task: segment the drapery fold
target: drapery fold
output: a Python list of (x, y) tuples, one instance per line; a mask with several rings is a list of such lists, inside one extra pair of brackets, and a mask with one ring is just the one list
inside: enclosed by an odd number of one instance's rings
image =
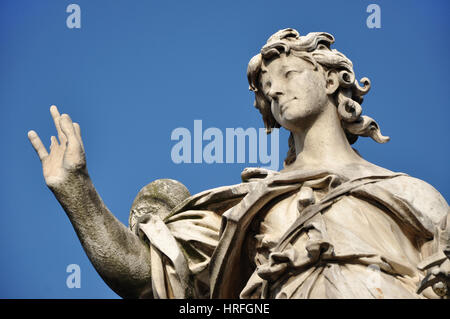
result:
[[(400, 173), (366, 177), (352, 180), (330, 171), (306, 171), (285, 173), (261, 174), (254, 169), (256, 177), (247, 176), (245, 183), (212, 189), (190, 197), (177, 206), (166, 219), (151, 218), (138, 226), (149, 242), (152, 261), (152, 285), (155, 298), (347, 298), (353, 296), (357, 298), (422, 297), (415, 294), (416, 285), (423, 277), (423, 272), (416, 266), (424, 259), (442, 250), (442, 243), (436, 244), (437, 236), (448, 239), (448, 224), (444, 230), (437, 230), (449, 213), (449, 206), (436, 190), (424, 182)], [(269, 233), (270, 226), (255, 234), (249, 227), (275, 203), (285, 199), (295, 201), (297, 219), (280, 234)], [(253, 236), (261, 253), (254, 256), (254, 263), (248, 272), (246, 244), (249, 236)], [(368, 267), (378, 267), (379, 288), (371, 287), (366, 278)], [(345, 280), (351, 280), (352, 284), (344, 284)]]

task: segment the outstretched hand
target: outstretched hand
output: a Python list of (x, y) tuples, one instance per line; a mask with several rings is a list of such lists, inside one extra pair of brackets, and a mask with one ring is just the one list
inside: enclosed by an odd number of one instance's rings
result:
[(32, 130), (28, 132), (28, 137), (33, 147), (37, 153), (42, 163), (43, 173), (47, 186), (54, 190), (59, 187), (68, 177), (72, 173), (80, 173), (86, 170), (86, 165), (85, 154), (80, 131), (80, 127), (77, 123), (73, 123), (70, 117), (66, 114), (60, 115), (57, 107), (53, 105), (50, 109), (51, 114), (57, 131), (58, 139), (54, 136), (51, 137), (50, 154), (47, 151), (41, 140), (36, 132)]

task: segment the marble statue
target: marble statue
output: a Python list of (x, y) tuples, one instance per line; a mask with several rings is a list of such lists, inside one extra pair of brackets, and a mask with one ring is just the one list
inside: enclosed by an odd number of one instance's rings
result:
[[(34, 131), (29, 131), (28, 136), (42, 163), (44, 179), (67, 214), (90, 260), (102, 278), (116, 293), (125, 298), (449, 298), (450, 244), (449, 240), (450, 228), (449, 206), (439, 192), (425, 182), (402, 173), (396, 173), (367, 162), (351, 145), (360, 137), (370, 137), (381, 144), (387, 142), (375, 120), (362, 114), (363, 97), (370, 89), (370, 79), (356, 80), (352, 63), (345, 55), (330, 47), (335, 41), (329, 33), (316, 32), (301, 36), (295, 29), (283, 29), (271, 36), (258, 54), (250, 60), (247, 72), (250, 89), (255, 94), (255, 107), (260, 111), (268, 134), (273, 128), (282, 127), (290, 131), (289, 150), (282, 170), (278, 172), (260, 168), (247, 168), (241, 173), (242, 183), (208, 190), (192, 196), (183, 184), (171, 179), (159, 179), (142, 188), (133, 202), (127, 227), (117, 220), (100, 198), (88, 174), (80, 128), (67, 114), (60, 115), (55, 105), (50, 110), (56, 127), (58, 138), (52, 136), (49, 154)], [(376, 280), (368, 280), (375, 270)]]

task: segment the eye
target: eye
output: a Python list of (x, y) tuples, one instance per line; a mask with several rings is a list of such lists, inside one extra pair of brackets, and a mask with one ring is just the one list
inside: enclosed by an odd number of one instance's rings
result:
[(296, 70), (289, 70), (285, 73), (285, 77), (287, 78), (291, 75), (295, 73), (299, 73), (298, 74), (302, 73), (302, 71)]

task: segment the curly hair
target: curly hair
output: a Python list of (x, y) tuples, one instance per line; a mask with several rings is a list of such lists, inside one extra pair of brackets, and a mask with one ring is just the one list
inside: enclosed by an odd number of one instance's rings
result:
[[(334, 38), (330, 33), (318, 32), (309, 33), (305, 36), (300, 36), (296, 30), (288, 28), (277, 32), (270, 37), (259, 53), (251, 59), (248, 65), (247, 74), (250, 90), (254, 92), (255, 96), (254, 106), (258, 109), (262, 115), (267, 134), (274, 128), (279, 128), (280, 124), (275, 119), (271, 111), (271, 99), (263, 93), (260, 82), (261, 68), (263, 61), (278, 57), (283, 53), (287, 55), (291, 54), (312, 63), (317, 71), (321, 67), (325, 72), (333, 70), (338, 74), (339, 86), (334, 95), (334, 99), (343, 129), (350, 144), (355, 143), (359, 136), (370, 137), (379, 143), (389, 142), (389, 137), (382, 136), (378, 124), (370, 117), (361, 115), (362, 111), (361, 105), (363, 101), (363, 97), (370, 90), (371, 84), (370, 80), (364, 77), (360, 81), (362, 86), (356, 81), (352, 62), (343, 54), (334, 49), (330, 49), (330, 45), (334, 43)], [(292, 132), (289, 138), (289, 150), (284, 164), (289, 165), (295, 161), (296, 155)]]

